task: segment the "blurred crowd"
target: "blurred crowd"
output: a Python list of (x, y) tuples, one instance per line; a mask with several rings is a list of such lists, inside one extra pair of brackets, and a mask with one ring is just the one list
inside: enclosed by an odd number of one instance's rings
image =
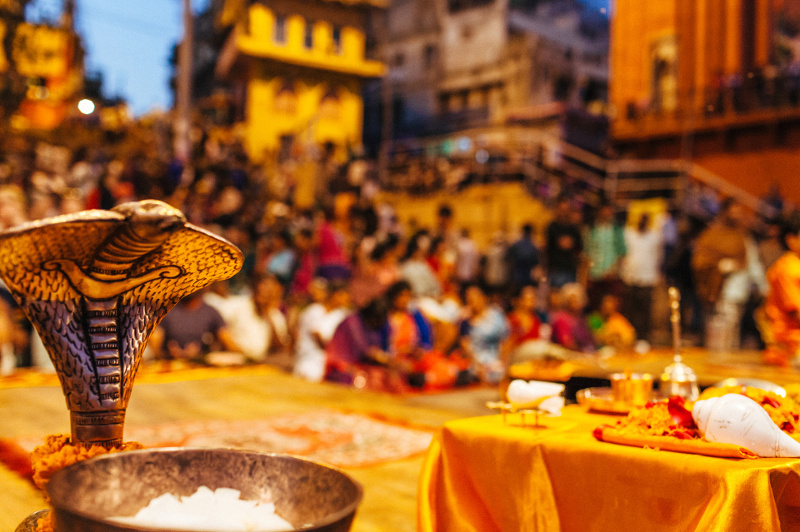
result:
[[(391, 205), (381, 200), (372, 165), (361, 157), (337, 161), (316, 153), (322, 187), (312, 209), (294, 205), (292, 170), (303, 163), (302, 154), (267, 167), (250, 163), (239, 144), (198, 136), (192, 164), (182, 165), (150, 146), (120, 158), (99, 147), (47, 154), (47, 146), (24, 142), (0, 154), (0, 228), (7, 229), (37, 219), (148, 198), (160, 199), (184, 211), (189, 221), (223, 236), (241, 248), (246, 258), (241, 273), (184, 299), (164, 318), (144, 353), (148, 360), (177, 360), (213, 364), (273, 364), (310, 381), (328, 380), (365, 388), (395, 391), (444, 388), (479, 382), (498, 383), (511, 364), (529, 360), (597, 356), (623, 351), (646, 351), (653, 342), (658, 289), (679, 287), (684, 329), (710, 348), (762, 347), (763, 301), (769, 292), (766, 270), (784, 254), (779, 218), (764, 219), (695, 182), (685, 204), (659, 212), (627, 213), (614, 203), (591, 200), (574, 190), (553, 200), (552, 219), (541, 233), (530, 222), (480, 248), (467, 230), (455, 225), (454, 210), (468, 206), (440, 204), (433, 227), (400, 223)], [(0, 353), (6, 374), (19, 366), (47, 365), (42, 346), (6, 290), (0, 300)], [(790, 212), (776, 188), (765, 200), (778, 212)]]

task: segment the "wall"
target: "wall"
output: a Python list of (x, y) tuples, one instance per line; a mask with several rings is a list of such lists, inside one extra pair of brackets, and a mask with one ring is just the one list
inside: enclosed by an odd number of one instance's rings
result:
[[(273, 9), (257, 2), (250, 7), (247, 26), (237, 40), (237, 48), (249, 58), (246, 104), (246, 145), (251, 158), (261, 159), (266, 152), (280, 149), (282, 136), (293, 135), (299, 142), (323, 144), (329, 142), (345, 147), (360, 146), (363, 116), (363, 104), (360, 93), (362, 76), (381, 75), (383, 64), (365, 59), (365, 42), (362, 13), (353, 7), (351, 11), (336, 3), (327, 4), (317, 3), (306, 5), (302, 3), (279, 0), (270, 4)], [(276, 16), (285, 16), (285, 41), (275, 41)], [(312, 24), (313, 46), (306, 48), (305, 35), (307, 22)], [(334, 25), (341, 29), (340, 48), (336, 49), (333, 37)]]
[(624, 117), (629, 103), (633, 103), (639, 106), (647, 106), (652, 96), (652, 45), (660, 39), (668, 38), (675, 35), (676, 0), (647, 1), (643, 0), (616, 0), (611, 28), (610, 66), (611, 70), (610, 91), (610, 100), (616, 111), (618, 119)]
[[(361, 140), (363, 106), (357, 82), (328, 81), (320, 78), (296, 78), (292, 85), (282, 76), (270, 76), (267, 68), (262, 67), (258, 73), (252, 77), (248, 85), (246, 131), (248, 154), (260, 160), (265, 150), (277, 150), (280, 146), (280, 136), (285, 135), (294, 135), (298, 141), (309, 141), (319, 144), (330, 142), (342, 146), (360, 146)], [(335, 95), (338, 99), (334, 98), (323, 101), (326, 95)], [(293, 86), (295, 92), (280, 89)]]
[(508, 38), (507, 23), (507, 0), (496, 0), (491, 4), (449, 14), (442, 19), (442, 49), (443, 67), (446, 74), (462, 72), (494, 65), (502, 60)]

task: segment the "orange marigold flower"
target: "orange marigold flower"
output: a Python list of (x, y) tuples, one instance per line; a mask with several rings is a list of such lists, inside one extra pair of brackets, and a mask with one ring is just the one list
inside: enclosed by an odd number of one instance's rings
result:
[(98, 444), (88, 446), (78, 443), (72, 444), (68, 435), (62, 434), (58, 435), (50, 435), (45, 439), (45, 443), (35, 448), (31, 454), (31, 458), (33, 473), (33, 480), (36, 486), (43, 490), (52, 475), (59, 470), (71, 464), (104, 454), (131, 450), (144, 449), (142, 445), (137, 442), (126, 442), (110, 449)]

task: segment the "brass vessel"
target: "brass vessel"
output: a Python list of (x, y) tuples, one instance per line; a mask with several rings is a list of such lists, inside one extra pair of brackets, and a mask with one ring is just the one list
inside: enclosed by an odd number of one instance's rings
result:
[(646, 404), (651, 401), (653, 394), (653, 378), (651, 374), (627, 373), (614, 373), (610, 377), (613, 400), (622, 403), (632, 406), (641, 406)]
[(680, 396), (690, 401), (695, 401), (699, 396), (699, 389), (696, 376), (693, 370), (683, 363), (681, 352), (680, 302), (680, 294), (676, 287), (670, 287), (669, 292), (671, 311), (670, 320), (672, 325), (673, 347), (674, 351), (673, 362), (664, 369), (660, 378), (660, 395), (665, 398), (672, 396)]

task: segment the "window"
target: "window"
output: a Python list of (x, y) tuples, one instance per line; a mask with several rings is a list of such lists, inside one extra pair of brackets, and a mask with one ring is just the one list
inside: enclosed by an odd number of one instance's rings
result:
[(276, 15), (275, 22), (273, 38), (276, 43), (282, 44), (286, 43), (286, 15)]
[(494, 0), (448, 0), (448, 6), (450, 12), (456, 12), (492, 4), (494, 3)]
[(436, 54), (437, 50), (435, 45), (427, 45), (424, 50), (424, 62), (425, 68), (431, 68), (434, 64), (436, 60)]
[(332, 33), (332, 38), (333, 54), (339, 54), (342, 52), (341, 39), (341, 27), (337, 26), (333, 26)]
[(310, 21), (306, 21), (305, 30), (304, 41), (304, 45), (306, 49), (313, 49), (313, 23)]
[(274, 102), (274, 109), (276, 112), (288, 114), (295, 114), (297, 109), (297, 97), (294, 80), (288, 79), (282, 82), (281, 85), (276, 94)]

